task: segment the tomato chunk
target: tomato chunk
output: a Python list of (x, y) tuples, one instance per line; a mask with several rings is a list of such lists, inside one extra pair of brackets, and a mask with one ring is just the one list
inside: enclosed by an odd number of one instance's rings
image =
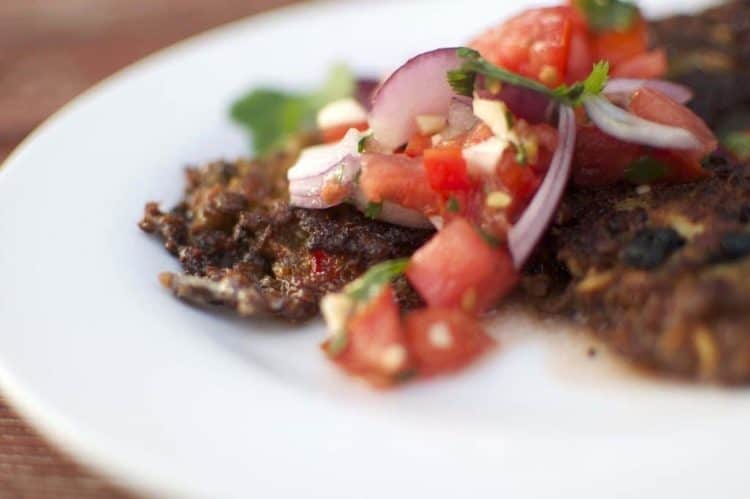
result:
[(426, 171), (430, 186), (435, 190), (439, 192), (447, 192), (459, 190), (465, 190), (472, 187), (472, 183), (467, 172), (467, 166), (462, 154), (461, 148), (457, 147), (447, 147), (443, 148), (432, 148), (424, 150), (424, 167)]
[(573, 182), (578, 185), (587, 186), (603, 186), (615, 183), (623, 179), (627, 167), (642, 154), (642, 147), (636, 144), (627, 143), (606, 134), (593, 125), (578, 126), (573, 161)]
[(639, 16), (633, 23), (631, 27), (625, 31), (612, 29), (598, 34), (594, 37), (593, 45), (597, 60), (605, 59), (614, 67), (623, 62), (645, 53), (647, 49), (648, 40), (647, 27), (645, 20)]
[(406, 338), (401, 323), (398, 307), (391, 286), (385, 286), (382, 292), (357, 312), (347, 323), (346, 344), (340, 352), (332, 352), (332, 340), (328, 340), (323, 347), (338, 365), (348, 372), (361, 377), (376, 385), (384, 386), (397, 381), (398, 377), (410, 369), (410, 360), (406, 346)]
[(704, 121), (689, 109), (673, 100), (667, 96), (655, 90), (647, 88), (642, 88), (634, 93), (628, 106), (630, 111), (636, 115), (648, 120), (663, 124), (687, 129), (700, 141), (701, 147), (696, 152), (697, 160), (716, 149), (718, 143), (716, 138)]
[(396, 155), (376, 153), (364, 153), (362, 157), (362, 168), (360, 178), (360, 188), (367, 199), (373, 202), (390, 201), (411, 209), (427, 214), (437, 213), (441, 206), (441, 198), (430, 186), (427, 175), (421, 161), (402, 155)]
[(369, 125), (365, 122), (361, 122), (359, 123), (347, 124), (339, 125), (321, 130), (322, 138), (325, 143), (332, 143), (340, 141), (345, 136), (347, 131), (352, 128), (355, 128), (360, 131), (364, 131), (368, 129)]
[(461, 310), (453, 308), (430, 308), (411, 311), (404, 320), (408, 347), (414, 360), (415, 367), (420, 375), (429, 376), (458, 370), (466, 366), (494, 345), (494, 340), (488, 336), (477, 319)]
[(613, 67), (609, 75), (613, 78), (628, 78), (651, 79), (663, 77), (666, 73), (668, 68), (668, 64), (666, 52), (662, 49), (657, 49), (652, 51), (646, 52), (623, 61), (619, 64)]
[(492, 249), (466, 219), (456, 218), (447, 224), (444, 228), (413, 255), (406, 273), (409, 281), (430, 306), (447, 307), (461, 307), (470, 312), (482, 312), (515, 286), (517, 277), (512, 268), (507, 251)]
[(566, 77), (570, 42), (577, 16), (569, 5), (547, 8), (529, 9), (496, 27), (490, 29), (469, 44), (492, 63), (523, 75), (537, 80), (553, 88), (563, 82)]

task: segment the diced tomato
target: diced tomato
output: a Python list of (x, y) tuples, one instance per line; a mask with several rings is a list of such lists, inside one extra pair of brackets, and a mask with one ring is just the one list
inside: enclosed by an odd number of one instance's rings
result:
[(529, 158), (530, 164), (533, 170), (538, 173), (546, 172), (552, 157), (558, 145), (558, 133), (556, 128), (544, 123), (531, 125), (524, 121), (520, 120), (515, 127), (516, 132), (522, 139), (535, 141), (538, 147), (534, 158)]
[(679, 183), (690, 182), (702, 179), (710, 175), (708, 171), (704, 169), (700, 161), (695, 155), (688, 151), (676, 151), (652, 149), (648, 152), (651, 157), (667, 166), (668, 170), (666, 177), (661, 181), (669, 183)]
[(410, 360), (397, 304), (391, 286), (385, 286), (382, 292), (357, 312), (347, 323), (347, 337), (346, 344), (341, 351), (334, 354), (331, 351), (333, 339), (323, 344), (323, 349), (330, 353), (333, 360), (349, 373), (362, 377), (376, 385), (387, 385), (397, 380), (398, 376), (410, 370)]
[(312, 269), (314, 273), (324, 273), (328, 270), (330, 263), (330, 258), (329, 254), (322, 250), (319, 249), (311, 251), (312, 260)]
[(597, 60), (595, 57), (585, 26), (581, 27), (575, 27), (575, 24), (573, 30), (571, 37), (568, 55), (567, 71), (565, 79), (566, 84), (584, 80), (590, 74), (593, 65)]
[(414, 361), (415, 367), (420, 375), (429, 376), (454, 371), (464, 367), (494, 345), (494, 340), (488, 336), (477, 319), (459, 309), (430, 307), (410, 312), (405, 319), (405, 328), (408, 345)]
[(642, 155), (642, 146), (635, 144), (627, 143), (606, 134), (593, 125), (579, 125), (577, 130), (575, 150), (573, 160), (573, 182), (578, 185), (587, 186), (603, 186), (615, 183), (623, 179), (627, 167), (635, 160)]
[(610, 77), (615, 78), (630, 78), (647, 79), (662, 78), (666, 73), (668, 68), (668, 64), (666, 52), (662, 49), (657, 49), (651, 51), (642, 53), (624, 61), (614, 66), (610, 72)]
[(471, 43), (471, 47), (477, 50), (492, 63), (523, 75), (537, 80), (552, 88), (564, 82), (567, 73), (568, 60), (572, 34), (576, 24), (577, 15), (571, 7), (567, 6), (530, 9), (487, 31)]
[[(506, 262), (508, 256), (501, 250), (492, 249), (466, 219), (458, 218), (448, 223), (444, 228), (413, 255), (406, 273), (408, 279), (421, 296), (430, 306), (449, 307), (463, 307), (469, 311), (482, 312), (487, 305), (496, 301), (515, 284), (516, 277), (514, 271), (510, 276)], [(487, 280), (492, 277), (493, 285), (488, 285)], [(504, 272), (497, 271), (504, 268)]]
[(628, 107), (632, 113), (645, 119), (666, 125), (683, 128), (693, 133), (702, 146), (696, 153), (696, 159), (700, 160), (704, 156), (716, 149), (718, 143), (716, 138), (704, 121), (689, 109), (663, 94), (655, 90), (647, 88), (642, 88), (635, 92), (630, 101)]
[(628, 30), (624, 31), (617, 30), (613, 30), (597, 33), (593, 40), (593, 44), (595, 55), (597, 60), (603, 59), (608, 61), (613, 68), (623, 62), (645, 53), (647, 49), (648, 39), (647, 26), (645, 20), (639, 17)]
[(422, 155), (425, 149), (432, 147), (432, 140), (431, 136), (423, 135), (419, 133), (415, 133), (408, 142), (404, 152), (408, 156), (413, 157), (417, 157)]
[(340, 141), (345, 135), (348, 130), (355, 127), (357, 130), (364, 131), (368, 129), (369, 125), (365, 122), (361, 122), (359, 123), (347, 124), (339, 125), (321, 130), (322, 138), (325, 143), (332, 143)]
[(362, 168), (359, 182), (361, 191), (368, 200), (373, 202), (390, 201), (411, 209), (427, 214), (432, 214), (440, 211), (442, 203), (440, 197), (430, 186), (427, 174), (420, 160), (407, 157), (409, 156), (375, 153), (363, 153), (362, 158)]
[(424, 168), (427, 174), (429, 184), (435, 191), (442, 192), (447, 192), (459, 190), (465, 190), (472, 187), (472, 183), (467, 172), (467, 166), (462, 154), (461, 148), (457, 147), (443, 147), (439, 148), (432, 148), (424, 150)]
[(473, 127), (467, 136), (464, 142), (463, 146), (468, 147), (483, 142), (488, 139), (494, 136), (492, 130), (485, 123), (480, 121), (478, 124)]
[(498, 170), (498, 176), (503, 185), (509, 192), (513, 199), (513, 203), (508, 210), (510, 218), (513, 219), (522, 211), (528, 201), (532, 198), (542, 181), (542, 177), (535, 172), (529, 165), (522, 165), (518, 164), (515, 158), (515, 153), (511, 151), (506, 151), (501, 160)]

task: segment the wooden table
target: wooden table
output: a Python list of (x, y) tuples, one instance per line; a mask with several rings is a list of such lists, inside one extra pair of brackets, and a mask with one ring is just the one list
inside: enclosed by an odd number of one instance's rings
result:
[[(202, 30), (270, 8), (291, 3), (295, 0), (0, 0), (0, 163), (23, 138), (45, 118), (73, 97), (107, 75), (147, 54)], [(0, 498), (65, 498), (76, 499), (99, 498), (123, 498), (129, 496), (76, 464), (60, 450), (53, 449), (16, 415), (0, 396)]]

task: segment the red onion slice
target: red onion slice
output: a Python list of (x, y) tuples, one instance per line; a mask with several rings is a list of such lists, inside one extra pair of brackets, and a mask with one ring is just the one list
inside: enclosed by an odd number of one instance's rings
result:
[(693, 98), (693, 92), (689, 87), (679, 84), (664, 80), (654, 79), (640, 79), (616, 78), (608, 81), (603, 93), (610, 97), (620, 94), (630, 95), (639, 89), (645, 87), (661, 92), (682, 105), (688, 102)]
[(484, 85), (478, 77), (477, 94), (480, 98), (503, 101), (514, 116), (532, 124), (545, 123), (550, 122), (555, 106), (553, 101), (547, 96), (535, 90), (529, 89), (506, 83), (503, 83), (499, 92), (495, 93), (488, 90), (484, 89)]
[(576, 131), (575, 113), (569, 106), (561, 106), (559, 112), (558, 132), (559, 136), (559, 144), (553, 156), (547, 173), (537, 193), (516, 224), (509, 230), (508, 239), (508, 245), (516, 268), (521, 269), (523, 265), (546, 230), (556, 210), (570, 176), (572, 159), (575, 145)]
[(456, 48), (442, 48), (420, 54), (409, 60), (394, 72), (377, 90), (374, 97), (369, 123), (376, 140), (393, 150), (406, 143), (417, 130), (416, 117), (420, 115), (447, 115), (454, 92), (448, 83), (446, 76), (447, 72), (458, 68), (461, 64)]
[[(423, 229), (428, 228), (433, 228), (433, 224), (421, 212), (406, 208), (395, 203), (387, 201), (383, 201), (377, 217), (378, 220), (384, 221), (392, 224), (406, 227)], [(354, 204), (359, 210), (364, 212), (370, 202), (364, 196), (358, 189), (354, 197)]]
[(602, 96), (592, 96), (584, 99), (584, 105), (591, 120), (604, 132), (614, 137), (627, 142), (667, 149), (690, 150), (701, 149), (702, 145), (698, 138), (686, 129), (660, 124), (641, 118), (618, 107)]

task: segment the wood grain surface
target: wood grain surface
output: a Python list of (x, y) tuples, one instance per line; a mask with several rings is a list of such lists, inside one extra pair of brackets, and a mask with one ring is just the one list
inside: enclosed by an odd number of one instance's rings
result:
[[(154, 51), (211, 27), (258, 12), (294, 2), (294, 0), (0, 0), (0, 163), (35, 126), (72, 98), (93, 84), (120, 68)], [(79, 466), (61, 450), (54, 449), (36, 434), (0, 396), (0, 498), (61, 499), (118, 498), (132, 497), (91, 472)]]

